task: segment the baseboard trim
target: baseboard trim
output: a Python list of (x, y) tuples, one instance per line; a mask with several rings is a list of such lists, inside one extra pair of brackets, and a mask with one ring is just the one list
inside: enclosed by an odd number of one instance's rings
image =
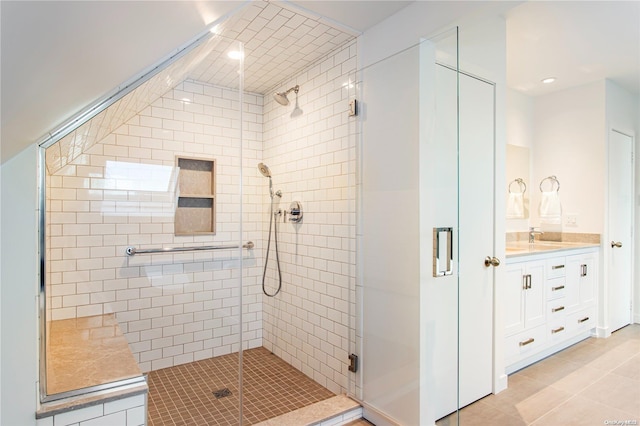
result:
[(384, 413), (372, 407), (365, 402), (359, 401), (362, 407), (363, 413), (363, 418), (367, 420), (377, 426), (401, 426), (401, 424), (390, 417)]
[(611, 336), (611, 331), (609, 327), (597, 327), (596, 330), (595, 336), (599, 338), (607, 338)]
[(507, 374), (504, 374), (500, 375), (496, 384), (495, 385), (494, 392), (492, 393), (496, 394), (503, 391), (507, 389), (508, 385), (508, 376)]

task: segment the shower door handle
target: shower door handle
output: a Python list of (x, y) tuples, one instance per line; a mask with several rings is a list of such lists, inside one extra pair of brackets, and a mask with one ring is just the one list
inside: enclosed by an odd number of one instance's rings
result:
[(441, 228), (433, 228), (433, 277), (441, 277), (453, 274), (453, 240), (452, 236), (453, 232), (453, 228), (449, 227), (445, 227)]

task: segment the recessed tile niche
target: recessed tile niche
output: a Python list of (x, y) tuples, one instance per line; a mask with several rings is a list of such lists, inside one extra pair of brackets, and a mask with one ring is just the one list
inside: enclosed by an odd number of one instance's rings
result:
[(176, 165), (180, 168), (178, 181), (180, 193), (175, 215), (175, 235), (192, 235), (215, 234), (215, 160), (198, 158), (176, 157)]

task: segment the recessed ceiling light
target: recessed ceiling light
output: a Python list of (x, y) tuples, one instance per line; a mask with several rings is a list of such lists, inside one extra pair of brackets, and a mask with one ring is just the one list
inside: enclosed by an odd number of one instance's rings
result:
[(244, 55), (242, 52), (234, 50), (228, 52), (228, 57), (231, 59), (237, 60), (241, 59)]
[(555, 82), (556, 80), (557, 79), (553, 77), (549, 77), (544, 79), (540, 81), (545, 84), (549, 84)]

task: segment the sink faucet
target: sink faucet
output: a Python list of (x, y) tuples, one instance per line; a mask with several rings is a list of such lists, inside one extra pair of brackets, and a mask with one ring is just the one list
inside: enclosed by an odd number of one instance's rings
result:
[(535, 241), (535, 234), (539, 234), (540, 235), (544, 234), (544, 232), (535, 230), (535, 227), (530, 227), (529, 230), (529, 244), (533, 244)]

